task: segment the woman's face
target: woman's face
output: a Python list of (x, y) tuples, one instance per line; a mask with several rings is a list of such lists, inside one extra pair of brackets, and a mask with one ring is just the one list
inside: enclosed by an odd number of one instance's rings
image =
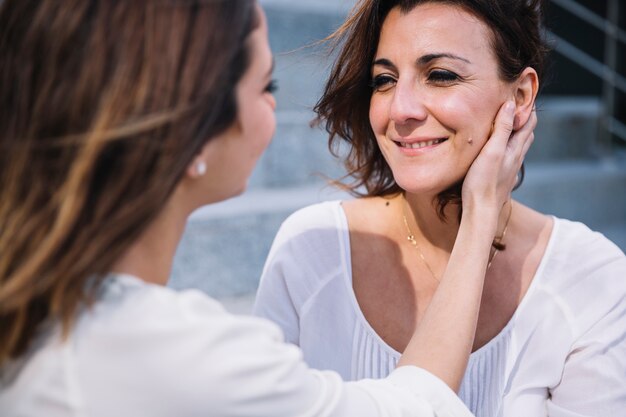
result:
[(210, 183), (209, 195), (212, 202), (218, 201), (238, 195), (244, 191), (256, 163), (271, 141), (276, 126), (275, 113), (276, 102), (272, 94), (273, 86), (272, 79), (273, 59), (268, 40), (268, 32), (266, 18), (261, 8), (257, 6), (260, 24), (250, 35), (248, 42), (250, 53), (250, 64), (237, 86), (236, 93), (238, 108), (237, 119), (227, 131), (208, 142), (209, 155), (206, 161), (209, 171), (205, 177)]
[(483, 22), (458, 7), (436, 3), (425, 3), (404, 14), (397, 7), (391, 10), (383, 24), (379, 43), (372, 68), (372, 76), (374, 87), (370, 105), (370, 122), (380, 148), (399, 186), (409, 192), (438, 194), (463, 178), (489, 136), (493, 121), (499, 108), (513, 93), (512, 86), (499, 78), (497, 59), (490, 44), (491, 32)]

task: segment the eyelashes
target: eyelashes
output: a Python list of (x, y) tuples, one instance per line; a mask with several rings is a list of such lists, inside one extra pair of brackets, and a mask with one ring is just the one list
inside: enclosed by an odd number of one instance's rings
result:
[[(428, 73), (426, 79), (427, 83), (437, 86), (448, 86), (456, 83), (462, 81), (462, 77), (452, 71), (439, 69), (434, 69)], [(395, 77), (388, 74), (381, 74), (373, 77), (369, 84), (370, 88), (375, 92), (384, 92), (394, 86), (397, 81)]]
[(272, 79), (266, 86), (264, 90), (265, 93), (273, 94), (278, 91), (278, 82), (276, 79)]
[(434, 70), (429, 73), (428, 80), (437, 83), (450, 83), (461, 80), (460, 78), (456, 73), (446, 70)]
[(369, 85), (374, 91), (379, 92), (388, 90), (390, 88), (395, 84), (396, 80), (392, 77), (388, 75), (379, 75), (374, 77), (370, 82)]

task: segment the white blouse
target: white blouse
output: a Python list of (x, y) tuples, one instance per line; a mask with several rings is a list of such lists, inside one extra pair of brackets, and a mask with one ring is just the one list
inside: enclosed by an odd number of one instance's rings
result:
[(410, 366), (398, 368), (387, 379), (344, 383), (336, 373), (311, 370), (304, 364), (299, 348), (284, 343), (279, 327), (263, 319), (229, 315), (217, 302), (197, 291), (178, 292), (156, 285), (151, 285), (131, 276), (116, 276), (107, 280), (102, 296), (92, 309), (81, 312), (68, 340), (61, 341), (58, 326), (52, 325), (48, 331), (43, 331), (29, 354), (0, 368), (0, 416), (5, 417), (167, 417), (278, 417), (307, 416), (344, 417), (443, 416), (469, 417), (470, 413), (454, 393), (441, 381), (422, 369)]
[[(545, 253), (531, 285), (510, 321), (496, 337), (471, 355), (459, 395), (472, 412), (481, 417), (525, 417), (626, 416), (626, 257), (613, 243), (579, 223), (555, 218), (553, 230)], [(352, 288), (349, 229), (340, 201), (317, 204), (298, 211), (285, 221), (277, 235), (269, 255), (261, 281), (254, 310), (255, 314), (271, 319), (282, 328), (288, 341), (301, 347), (306, 362), (314, 368), (336, 370), (344, 379), (381, 378), (391, 374), (401, 354), (384, 342), (368, 323), (359, 307)]]

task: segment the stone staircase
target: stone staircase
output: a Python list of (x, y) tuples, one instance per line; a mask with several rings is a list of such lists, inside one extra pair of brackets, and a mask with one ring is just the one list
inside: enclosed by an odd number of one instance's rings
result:
[[(265, 258), (278, 227), (289, 214), (301, 207), (324, 200), (349, 198), (346, 194), (327, 185), (326, 178), (339, 178), (343, 172), (341, 165), (329, 154), (325, 132), (308, 127), (313, 115), (311, 109), (322, 88), (330, 61), (315, 42), (327, 35), (342, 22), (353, 0), (261, 0), (267, 14), (270, 28), (270, 38), (276, 61), (275, 75), (279, 83), (276, 135), (266, 154), (261, 158), (245, 194), (225, 202), (200, 209), (192, 215), (177, 254), (170, 286), (177, 288), (198, 288), (223, 301), (234, 312), (249, 312)], [(544, 97), (538, 105), (539, 119), (535, 142), (527, 158), (525, 183), (513, 194), (515, 198), (540, 211), (583, 222), (606, 235), (626, 251), (626, 155), (614, 150), (601, 149), (596, 143), (601, 105), (596, 99)]]

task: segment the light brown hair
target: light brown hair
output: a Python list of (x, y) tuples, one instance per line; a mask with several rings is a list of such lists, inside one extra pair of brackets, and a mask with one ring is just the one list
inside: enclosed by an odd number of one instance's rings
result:
[(253, 0), (5, 0), (0, 5), (0, 364), (24, 353), (43, 321), (60, 319), (67, 335), (78, 308), (93, 301), (98, 287), (116, 260), (140, 235), (161, 210), (195, 156), (207, 141), (230, 126), (237, 117), (235, 86), (249, 65), (248, 36), (259, 21)]

